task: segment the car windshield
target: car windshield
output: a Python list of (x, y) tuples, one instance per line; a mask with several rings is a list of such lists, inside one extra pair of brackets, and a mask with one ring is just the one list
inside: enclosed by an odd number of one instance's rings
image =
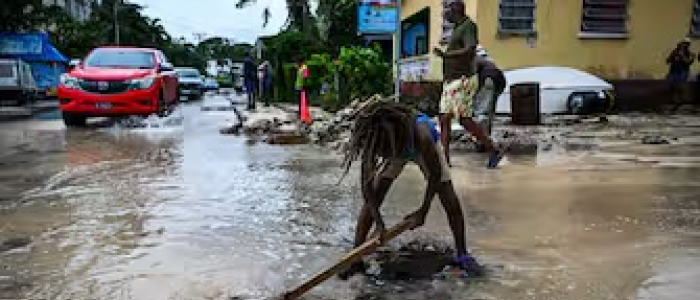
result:
[(123, 50), (94, 50), (86, 59), (84, 65), (88, 67), (116, 68), (135, 69), (151, 69), (155, 67), (155, 59), (153, 53), (145, 51)]
[(196, 70), (190, 69), (180, 69), (176, 71), (179, 77), (188, 78), (197, 78), (201, 77), (200, 73)]

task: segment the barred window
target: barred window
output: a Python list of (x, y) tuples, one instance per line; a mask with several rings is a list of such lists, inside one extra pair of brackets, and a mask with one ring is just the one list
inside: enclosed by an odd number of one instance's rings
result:
[(583, 5), (582, 18), (580, 31), (584, 34), (601, 34), (624, 35), (628, 33), (627, 23), (628, 15), (628, 4), (629, 0), (584, 0)]
[(690, 30), (690, 34), (695, 37), (700, 37), (700, 0), (694, 0), (693, 3), (692, 14)]
[(535, 0), (501, 0), (499, 7), (499, 26), (498, 31), (501, 33), (509, 33), (516, 34), (531, 33), (535, 32)]

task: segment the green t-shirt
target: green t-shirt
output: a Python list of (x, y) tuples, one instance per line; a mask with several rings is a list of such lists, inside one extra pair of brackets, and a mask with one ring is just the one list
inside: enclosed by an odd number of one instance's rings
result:
[(302, 66), (298, 68), (297, 73), (296, 81), (295, 83), (295, 87), (300, 90), (304, 88), (306, 82), (305, 78), (308, 72), (307, 67), (306, 65), (302, 65)]
[[(456, 23), (451, 36), (446, 50), (449, 51), (472, 47), (476, 47), (478, 43), (478, 30), (477, 26), (469, 17), (465, 17), (462, 21)], [(447, 80), (459, 78), (463, 76), (470, 76), (474, 74), (475, 70), (473, 60), (473, 54), (464, 55), (444, 58), (443, 63), (444, 76)]]

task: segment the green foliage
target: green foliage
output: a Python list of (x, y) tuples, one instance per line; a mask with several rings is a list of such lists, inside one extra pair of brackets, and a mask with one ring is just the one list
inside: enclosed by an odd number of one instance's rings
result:
[(393, 81), (392, 76), (391, 65), (384, 60), (380, 47), (370, 48), (358, 47), (354, 47), (343, 47), (338, 58), (338, 66), (339, 72), (345, 83), (349, 87), (346, 101), (360, 97), (366, 97), (375, 94), (385, 94), (389, 92)]
[(227, 59), (238, 61), (243, 60), (253, 49), (253, 45), (242, 43), (232, 43), (231, 40), (220, 37), (213, 37), (202, 41), (196, 47), (196, 51), (209, 59), (212, 59), (223, 62)]
[(50, 16), (46, 8), (41, 0), (2, 0), (2, 4), (0, 4), (0, 32), (26, 31), (35, 29), (40, 26), (45, 24), (45, 20)]
[[(366, 97), (376, 94), (388, 94), (393, 86), (391, 65), (384, 61), (380, 48), (350, 47), (342, 47), (338, 59), (334, 60), (326, 53), (312, 55), (308, 63), (311, 73), (309, 80), (311, 89), (317, 92), (325, 82), (331, 88), (321, 98), (322, 105), (326, 109), (334, 111), (348, 104), (353, 99)], [(339, 86), (341, 90), (337, 90), (334, 83), (337, 75), (340, 82)]]
[(319, 41), (301, 32), (295, 31), (283, 31), (276, 35), (267, 39), (265, 43), (265, 48), (264, 55), (267, 60), (276, 61), (278, 60), (284, 63), (293, 63), (295, 58), (299, 57), (308, 58), (314, 53), (319, 53), (324, 52), (325, 49)]

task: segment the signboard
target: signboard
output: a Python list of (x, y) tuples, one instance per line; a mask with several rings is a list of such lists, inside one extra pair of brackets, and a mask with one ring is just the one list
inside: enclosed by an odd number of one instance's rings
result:
[(430, 63), (428, 58), (425, 58), (408, 61), (404, 61), (399, 64), (401, 81), (410, 82), (416, 82), (424, 80), (427, 77), (430, 70)]
[(399, 13), (398, 0), (360, 0), (358, 4), (358, 32), (368, 34), (392, 34), (396, 32), (399, 19)]
[(0, 55), (41, 55), (43, 52), (43, 40), (41, 35), (31, 34), (8, 34), (4, 35), (0, 35)]

